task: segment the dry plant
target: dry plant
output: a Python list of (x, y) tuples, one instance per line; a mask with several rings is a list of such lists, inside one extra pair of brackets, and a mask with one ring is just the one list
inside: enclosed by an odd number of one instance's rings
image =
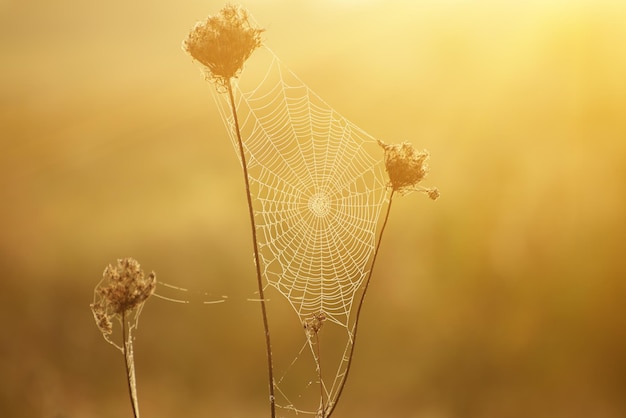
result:
[(359, 322), (364, 301), (369, 287), (385, 229), (387, 225), (395, 193), (403, 194), (412, 191), (417, 191), (427, 194), (432, 200), (436, 200), (440, 194), (436, 187), (430, 188), (423, 187), (419, 183), (427, 176), (429, 169), (427, 162), (429, 154), (426, 150), (419, 152), (410, 143), (406, 142), (398, 144), (389, 145), (379, 140), (379, 144), (384, 150), (385, 167), (389, 178), (388, 186), (391, 190), (384, 220), (378, 237), (369, 272), (363, 286), (363, 291), (358, 303), (352, 335), (353, 340), (348, 356), (346, 370), (341, 382), (335, 399), (328, 404), (328, 410), (323, 410), (321, 418), (329, 418), (333, 413), (345, 387), (353, 360)]
[[(216, 84), (218, 93), (227, 93), (236, 134), (239, 154), (241, 160), (250, 222), (259, 297), (265, 335), (269, 388), (270, 413), (272, 418), (276, 416), (275, 383), (269, 324), (261, 268), (260, 252), (247, 163), (233, 90), (232, 80), (239, 76), (246, 61), (261, 44), (262, 29), (254, 27), (246, 10), (238, 6), (226, 5), (219, 13), (196, 24), (183, 42), (183, 49), (202, 65), (206, 79)], [(344, 353), (346, 364), (345, 372), (341, 375), (336, 391), (327, 392), (323, 381), (320, 342), (320, 333), (329, 316), (322, 310), (313, 313), (303, 321), (304, 332), (316, 362), (320, 396), (316, 417), (331, 418), (345, 387), (352, 363), (361, 313), (390, 213), (395, 193), (405, 194), (414, 191), (425, 193), (434, 200), (440, 196), (437, 188), (429, 188), (419, 185), (429, 172), (427, 151), (418, 151), (408, 142), (392, 145), (377, 141), (384, 151), (384, 162), (389, 181), (385, 189), (390, 190), (385, 216), (379, 233), (374, 242), (370, 268), (364, 281), (352, 327), (349, 346)], [(102, 279), (96, 286), (91, 307), (94, 318), (105, 340), (121, 351), (124, 357), (128, 389), (134, 418), (139, 418), (139, 409), (133, 351), (133, 331), (137, 328), (139, 316), (146, 300), (156, 291), (156, 277), (154, 271), (146, 276), (137, 261), (132, 258), (123, 258), (105, 268)], [(329, 207), (329, 201), (316, 197), (308, 203), (314, 212), (325, 215)], [(120, 323), (122, 337), (120, 344), (112, 339), (114, 323)]]
[[(207, 80), (214, 82), (219, 93), (227, 93), (237, 138), (238, 151), (241, 160), (246, 192), (254, 252), (258, 289), (265, 334), (269, 381), (271, 417), (275, 418), (275, 385), (269, 326), (264, 294), (256, 224), (250, 187), (250, 180), (237, 111), (233, 93), (232, 79), (238, 77), (242, 70), (244, 64), (256, 48), (260, 46), (262, 29), (254, 27), (246, 10), (237, 6), (227, 5), (216, 15), (196, 24), (183, 43), (183, 49), (202, 65)], [(333, 413), (345, 386), (352, 363), (360, 315), (370, 282), (384, 232), (388, 221), (393, 199), (396, 193), (404, 194), (414, 191), (425, 193), (433, 200), (439, 198), (439, 191), (435, 188), (427, 188), (419, 185), (429, 172), (427, 162), (429, 155), (426, 151), (419, 152), (409, 143), (389, 145), (379, 141), (379, 145), (383, 148), (385, 165), (389, 178), (388, 188), (391, 190), (383, 223), (375, 245), (370, 267), (358, 302), (356, 315), (351, 334), (352, 341), (347, 356), (347, 365), (335, 396), (326, 396), (322, 376), (322, 363), (320, 357), (320, 331), (327, 318), (324, 312), (318, 312), (303, 322), (306, 337), (311, 347), (315, 347), (314, 354), (320, 388), (320, 406), (316, 416), (323, 418), (329, 418)]]
[(230, 90), (231, 79), (239, 76), (245, 62), (256, 48), (261, 46), (261, 33), (265, 30), (253, 27), (249, 20), (248, 11), (238, 6), (226, 5), (216, 16), (210, 16), (205, 20), (197, 23), (183, 42), (183, 49), (205, 67), (207, 79), (216, 83), (221, 92)]
[(224, 92), (228, 93), (235, 125), (244, 179), (250, 220), (259, 297), (265, 334), (269, 385), (269, 394), (271, 417), (275, 417), (274, 376), (270, 332), (263, 287), (259, 250), (247, 162), (245, 156), (235, 101), (233, 96), (232, 79), (238, 77), (246, 60), (250, 57), (253, 51), (261, 45), (261, 34), (263, 30), (252, 25), (247, 11), (240, 6), (226, 5), (218, 14), (196, 24), (183, 43), (183, 49), (204, 66), (205, 74), (208, 80), (215, 82), (219, 92)]
[[(146, 277), (139, 263), (133, 258), (117, 259), (116, 265), (109, 264), (104, 270), (103, 277), (94, 290), (94, 301), (90, 306), (97, 325), (106, 341), (113, 345), (123, 353), (125, 361), (126, 378), (134, 417), (139, 418), (139, 408), (137, 396), (135, 369), (133, 351), (133, 330), (137, 328), (139, 316), (146, 300), (153, 294), (156, 288), (156, 276), (153, 271)], [(122, 332), (122, 344), (115, 342), (112, 338), (114, 322), (119, 322)]]
[(310, 318), (304, 321), (303, 325), (307, 339), (310, 345), (316, 347), (314, 354), (317, 367), (317, 376), (319, 381), (320, 391), (320, 411), (326, 411), (327, 400), (325, 397), (324, 384), (323, 380), (320, 347), (320, 341), (319, 334), (326, 319), (326, 315), (322, 312), (320, 312), (315, 314)]
[(429, 168), (427, 161), (429, 157), (429, 153), (425, 150), (420, 152), (415, 149), (412, 144), (405, 142), (398, 144), (389, 145), (379, 140), (378, 143), (384, 149), (385, 155), (385, 166), (390, 179), (390, 186), (393, 192), (397, 191), (401, 193), (406, 193), (412, 191), (417, 191), (425, 193), (434, 201), (439, 197), (439, 192), (437, 188), (427, 188), (418, 184), (428, 175)]

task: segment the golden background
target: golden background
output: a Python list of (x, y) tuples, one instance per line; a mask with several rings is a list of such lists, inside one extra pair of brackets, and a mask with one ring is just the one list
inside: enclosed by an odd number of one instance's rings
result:
[[(626, 4), (615, 0), (556, 1), (420, 0), (393, 1), (269, 0), (244, 3), (265, 31), (264, 42), (323, 99), (370, 134), (387, 142), (409, 141), (432, 152), (429, 185), (438, 185), (443, 195), (436, 203), (414, 194), (396, 200), (366, 304), (353, 370), (336, 417), (496, 418), (503, 417), (620, 417), (626, 415), (626, 251)], [(264, 348), (258, 305), (245, 299), (254, 297), (255, 282), (244, 190), (238, 162), (211, 96), (212, 87), (179, 45), (195, 22), (221, 9), (222, 1), (20, 1), (0, 0), (0, 320), (0, 417), (131, 417), (120, 353), (103, 341), (89, 310), (93, 289), (107, 264), (122, 256), (133, 256), (161, 280), (229, 301), (219, 305), (177, 305), (153, 298), (144, 308), (136, 343), (139, 400), (143, 417), (268, 416)]]

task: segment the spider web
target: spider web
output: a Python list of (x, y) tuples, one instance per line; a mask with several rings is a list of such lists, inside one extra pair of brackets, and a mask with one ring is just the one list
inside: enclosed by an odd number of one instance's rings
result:
[[(382, 206), (386, 201), (387, 178), (382, 159), (382, 152), (375, 139), (335, 111), (292, 72), (266, 47), (252, 55), (257, 62), (247, 64), (244, 81), (234, 81), (233, 88), (254, 202), (255, 216), (263, 276), (266, 282), (286, 298), (303, 322), (321, 313), (325, 318), (344, 327), (348, 327), (354, 298), (369, 270), (369, 262), (374, 250), (377, 225)], [(234, 121), (227, 95), (216, 95), (222, 117), (238, 155), (237, 138)], [(264, 70), (252, 71), (254, 64)]]

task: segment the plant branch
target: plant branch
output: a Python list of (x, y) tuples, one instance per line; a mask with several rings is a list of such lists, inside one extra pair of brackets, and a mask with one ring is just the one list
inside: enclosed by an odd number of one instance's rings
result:
[(247, 166), (239, 124), (232, 88), (232, 81), (229, 79), (226, 85), (234, 119), (242, 165), (246, 191), (248, 207), (251, 226), (258, 288), (260, 302), (265, 333), (266, 349), (267, 354), (270, 402), (271, 417), (275, 418), (275, 401), (274, 388), (273, 365), (269, 325), (268, 320), (263, 287), (258, 245), (255, 221)]
[(365, 298), (371, 279), (384, 232), (388, 221), (394, 195), (395, 189), (392, 188), (390, 195), (386, 213), (375, 250), (373, 255), (371, 267), (364, 285), (364, 289), (359, 302), (356, 313), (356, 317), (352, 333), (352, 341), (348, 357), (348, 361), (344, 375), (341, 382), (336, 396), (333, 402), (329, 404), (329, 408), (328, 413), (323, 416), (326, 418), (330, 418), (341, 396), (346, 383), (351, 366), (353, 358), (357, 335), (358, 326), (361, 312)]

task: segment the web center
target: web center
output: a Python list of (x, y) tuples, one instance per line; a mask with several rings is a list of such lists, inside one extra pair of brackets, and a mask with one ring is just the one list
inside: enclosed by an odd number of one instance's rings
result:
[(324, 217), (329, 213), (331, 205), (330, 200), (327, 194), (323, 193), (317, 193), (310, 197), (308, 203), (308, 207), (313, 213), (315, 215), (319, 217)]

